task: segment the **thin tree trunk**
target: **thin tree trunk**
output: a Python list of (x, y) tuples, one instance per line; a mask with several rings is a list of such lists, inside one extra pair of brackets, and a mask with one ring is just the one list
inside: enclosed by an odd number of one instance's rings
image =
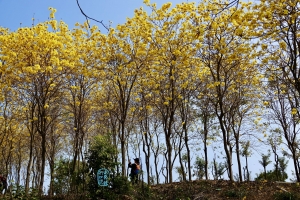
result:
[(168, 136), (166, 137), (167, 155), (167, 169), (168, 179), (168, 183), (172, 183), (172, 147), (170, 139), (170, 136)]
[(228, 148), (228, 143), (227, 145), (228, 139), (227, 132), (224, 126), (223, 121), (223, 115), (219, 115), (221, 116), (218, 116), (220, 125), (221, 127), (223, 138), (223, 145), (226, 156), (226, 159), (228, 167), (228, 174), (230, 181), (234, 181), (233, 177), (232, 164), (232, 160), (230, 150)]
[(54, 174), (54, 163), (50, 163), (50, 182), (49, 189), (49, 193), (48, 193), (51, 198), (53, 195), (53, 188)]
[(18, 165), (16, 167), (17, 178), (16, 182), (17, 188), (17, 194), (19, 192), (20, 188), (20, 181), (21, 173), (20, 175), (21, 169), (21, 164), (22, 166), (21, 162), (22, 163), (21, 155), (18, 155)]
[(39, 189), (39, 196), (41, 196), (43, 192), (44, 177), (45, 167), (46, 157), (45, 159), (46, 155), (46, 138), (45, 134), (46, 133), (42, 134), (42, 140), (41, 147), (42, 145), (41, 152), (41, 167)]
[(239, 177), (239, 181), (241, 182), (243, 181), (242, 172), (242, 168), (240, 158), (240, 153), (239, 144), (239, 140), (237, 136), (235, 137), (236, 139), (236, 154), (238, 165)]
[(155, 169), (156, 180), (156, 184), (159, 184), (159, 175), (158, 164), (159, 148), (160, 148), (159, 139), (158, 135), (156, 135), (156, 139), (157, 147), (153, 153), (154, 153), (154, 157)]
[(298, 167), (297, 162), (297, 158), (295, 152), (296, 151), (292, 151), (293, 161), (295, 172), (296, 178), (298, 183), (299, 181), (300, 183), (300, 178), (299, 171), (297, 165)]
[(30, 141), (29, 156), (29, 160), (27, 166), (26, 176), (25, 185), (25, 193), (27, 196), (29, 189), (29, 184), (32, 164), (33, 154), (33, 140), (34, 138), (33, 133), (30, 133)]
[(121, 157), (122, 161), (122, 176), (125, 176), (126, 174), (126, 168), (125, 166), (126, 158), (125, 151), (126, 153), (125, 142), (125, 123), (123, 122), (121, 122), (121, 155), (122, 159)]
[[(146, 168), (147, 174), (147, 184), (150, 185), (150, 148), (148, 142), (148, 132), (147, 129), (145, 134), (142, 133), (142, 137), (146, 139), (144, 140), (143, 138), (143, 150), (145, 157)], [(147, 145), (147, 150), (146, 148)]]
[(186, 132), (185, 139), (185, 143), (187, 154), (187, 159), (188, 169), (188, 173), (189, 181), (193, 180), (192, 179), (191, 166), (191, 162), (190, 149), (188, 143), (188, 137)]
[(182, 177), (183, 181), (186, 181), (186, 175), (184, 166), (182, 160), (181, 153), (181, 149), (182, 149), (179, 145), (179, 161), (182, 174)]
[[(34, 141), (35, 127), (33, 121), (31, 121), (30, 125), (30, 129), (28, 126), (30, 136), (30, 140), (29, 155), (29, 159), (27, 167), (26, 175), (25, 186), (25, 194), (27, 195), (29, 190), (30, 174), (32, 165), (33, 153), (33, 145)], [(33, 119), (34, 115), (34, 110), (36, 105), (33, 102), (30, 107), (31, 107), (30, 112), (30, 119)]]
[(247, 155), (245, 156), (246, 160), (246, 167), (247, 177), (247, 181), (250, 181), (250, 176), (248, 168), (248, 156)]
[(207, 116), (204, 116), (204, 134), (203, 132), (204, 136), (204, 146), (205, 162), (205, 177), (207, 181), (208, 179), (208, 157), (207, 142), (208, 131), (207, 122), (208, 124)]

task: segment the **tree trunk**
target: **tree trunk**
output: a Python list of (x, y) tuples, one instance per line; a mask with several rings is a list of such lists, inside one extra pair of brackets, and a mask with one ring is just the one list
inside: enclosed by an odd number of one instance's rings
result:
[(188, 143), (189, 139), (188, 136), (188, 132), (186, 126), (186, 122), (183, 127), (184, 129), (184, 135), (185, 133), (184, 140), (186, 149), (187, 157), (188, 168), (187, 171), (188, 169), (188, 173), (189, 181), (193, 180), (192, 179), (191, 166), (191, 164), (190, 151)]
[(189, 181), (193, 180), (192, 179), (191, 165), (191, 161), (190, 150), (188, 143), (187, 145), (188, 140), (187, 138), (186, 143), (186, 147), (187, 155), (188, 173)]
[(223, 137), (223, 142), (224, 150), (226, 154), (226, 159), (228, 167), (228, 174), (230, 181), (234, 181), (233, 177), (232, 164), (232, 159), (230, 151), (228, 148), (228, 139), (227, 132), (224, 126), (223, 121), (223, 115), (222, 115), (218, 116), (218, 117), (221, 128)]
[[(147, 184), (150, 185), (150, 149), (148, 141), (148, 131), (146, 127), (146, 131), (144, 135), (142, 132), (143, 142), (143, 150), (145, 157), (146, 168), (147, 174)], [(146, 148), (147, 146), (147, 150)]]
[(242, 168), (240, 159), (240, 155), (239, 142), (238, 136), (235, 136), (236, 140), (236, 155), (238, 164), (239, 180), (241, 182), (243, 181), (242, 172)]
[(33, 133), (30, 133), (30, 140), (29, 155), (29, 160), (27, 166), (26, 176), (25, 185), (25, 193), (27, 196), (29, 189), (29, 184), (32, 164), (33, 150), (33, 140), (34, 138)]
[(39, 196), (41, 196), (43, 192), (44, 175), (45, 169), (46, 153), (46, 134), (44, 133), (42, 133), (41, 152), (41, 167), (39, 188), (38, 192), (39, 190)]
[(168, 179), (168, 183), (172, 183), (172, 147), (170, 139), (170, 138), (169, 134), (166, 138), (167, 154), (167, 169)]
[(247, 155), (245, 156), (246, 160), (246, 169), (247, 177), (247, 181), (250, 181), (250, 176), (248, 168), (248, 156)]
[(204, 146), (205, 162), (205, 177), (207, 181), (208, 179), (208, 157), (207, 142), (208, 131), (207, 124), (207, 119), (205, 115), (204, 120)]
[(17, 193), (18, 193), (20, 189), (20, 185), (21, 173), (20, 174), (21, 170), (21, 164), (22, 166), (21, 162), (22, 163), (21, 155), (18, 155), (18, 163), (16, 167), (17, 180), (16, 181), (17, 189)]
[(295, 172), (296, 178), (298, 183), (299, 181), (300, 183), (300, 178), (299, 171), (297, 163), (297, 159), (295, 151), (292, 151), (293, 161)]
[(54, 162), (51, 162), (50, 165), (50, 182), (48, 195), (51, 197), (53, 196), (53, 188), (54, 174)]
[(125, 152), (126, 152), (125, 143), (125, 122), (121, 122), (121, 142), (120, 140), (121, 144), (121, 155), (122, 159), (121, 157), (122, 165), (122, 176), (125, 176), (126, 174), (126, 169), (125, 165), (126, 161), (126, 157)]
[(156, 180), (156, 184), (159, 184), (159, 175), (158, 164), (159, 148), (160, 148), (159, 139), (158, 135), (156, 133), (156, 139), (157, 147), (154, 151), (153, 149), (154, 153), (153, 151), (154, 157), (155, 170)]
[(182, 149), (179, 145), (179, 159), (180, 167), (182, 174), (182, 180), (185, 181), (186, 181), (186, 175), (184, 166), (182, 161), (181, 150)]

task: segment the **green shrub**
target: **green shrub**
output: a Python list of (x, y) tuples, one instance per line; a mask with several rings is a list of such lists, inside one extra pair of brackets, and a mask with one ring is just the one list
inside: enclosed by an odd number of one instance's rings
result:
[[(88, 190), (89, 194), (92, 199), (96, 199), (98, 197), (103, 198), (107, 193), (109, 194), (112, 189), (111, 187), (102, 187), (98, 185), (97, 178), (97, 174), (98, 170), (102, 168), (111, 172), (110, 176), (111, 178), (109, 182), (110, 185), (117, 185), (115, 184), (124, 185), (119, 183), (120, 182), (117, 174), (115, 174), (115, 170), (119, 163), (114, 159), (117, 155), (117, 151), (116, 147), (112, 144), (111, 139), (109, 134), (105, 135), (98, 135), (94, 137), (89, 146), (88, 152), (86, 153), (87, 165), (89, 170), (88, 179)], [(126, 189), (123, 185), (119, 192), (122, 193)]]
[(7, 193), (4, 197), (3, 195), (1, 199), (5, 200), (8, 199), (29, 200), (27, 199), (33, 200), (37, 200), (39, 199), (38, 190), (36, 189), (30, 188), (26, 196), (25, 188), (24, 186), (18, 185), (11, 185), (11, 193)]
[(111, 182), (112, 184), (111, 189), (114, 193), (119, 194), (126, 195), (130, 194), (130, 193), (132, 189), (131, 184), (127, 177), (119, 176), (115, 176), (117, 177), (112, 178)]
[(127, 195), (130, 196), (132, 189), (132, 188), (131, 184), (127, 177), (119, 176), (117, 176), (110, 179), (110, 185), (108, 186), (102, 187), (98, 186), (96, 192), (96, 194), (93, 194), (92, 198), (99, 197), (103, 198), (104, 199), (115, 200), (124, 199), (123, 197)]
[(144, 200), (153, 199), (152, 191), (151, 190), (150, 186), (149, 186), (145, 183), (141, 183), (143, 184), (139, 185), (139, 187), (137, 191), (137, 196), (138, 194), (137, 199), (140, 200)]

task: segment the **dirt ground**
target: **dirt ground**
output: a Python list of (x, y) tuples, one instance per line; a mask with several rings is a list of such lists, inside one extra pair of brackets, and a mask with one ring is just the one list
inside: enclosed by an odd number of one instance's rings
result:
[(153, 199), (176, 200), (221, 200), (225, 199), (260, 200), (276, 200), (274, 199), (283, 200), (291, 200), (300, 199), (300, 187), (299, 183), (271, 182), (262, 181), (258, 182), (246, 182), (240, 183), (227, 181), (223, 180), (215, 181), (208, 181), (202, 180), (204, 181), (181, 182), (177, 183), (154, 185), (156, 186), (151, 186), (151, 195)]
[[(97, 199), (106, 200), (225, 200), (229, 199), (248, 200), (300, 200), (300, 184), (298, 183), (275, 182), (259, 181), (243, 182), (241, 183), (224, 180), (216, 180), (218, 181), (210, 180), (197, 180), (199, 181), (183, 182), (179, 182), (149, 186), (141, 184), (135, 185), (129, 193), (125, 195), (114, 191), (106, 198), (99, 198)], [(81, 196), (69, 196), (44, 197), (43, 200), (81, 200), (88, 199)], [(93, 200), (95, 199), (87, 198)]]

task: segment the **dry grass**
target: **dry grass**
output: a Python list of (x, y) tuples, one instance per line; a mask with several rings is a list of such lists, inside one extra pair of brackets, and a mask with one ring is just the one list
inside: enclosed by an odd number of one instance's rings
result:
[(151, 187), (152, 198), (155, 199), (174, 200), (178, 199), (203, 200), (218, 200), (229, 199), (256, 200), (254, 199), (263, 200), (272, 200), (277, 199), (281, 200), (286, 199), (300, 199), (300, 185), (297, 183), (290, 183), (268, 182), (263, 181), (261, 182), (245, 182), (241, 183), (233, 182), (223, 180), (221, 181), (199, 181), (185, 182), (166, 184), (157, 185)]

